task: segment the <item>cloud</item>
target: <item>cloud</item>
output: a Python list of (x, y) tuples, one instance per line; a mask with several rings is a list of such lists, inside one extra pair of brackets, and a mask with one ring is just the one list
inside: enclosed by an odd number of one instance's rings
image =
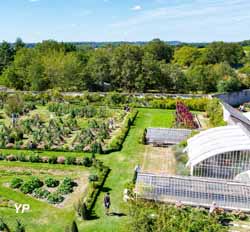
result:
[(134, 6), (130, 9), (132, 10), (135, 11), (139, 11), (142, 10), (142, 6), (138, 5)]
[[(183, 22), (190, 22), (191, 26), (194, 22), (196, 23), (203, 22), (203, 24), (208, 23), (217, 25), (223, 22), (225, 24), (230, 24), (230, 22), (237, 20), (243, 20), (249, 15), (248, 10), (250, 6), (250, 0), (201, 0), (189, 1), (184, 3), (178, 0), (179, 3), (175, 5), (168, 5), (141, 12), (141, 13), (126, 19), (126, 20), (116, 22), (110, 25), (113, 27), (124, 28), (129, 28), (133, 26), (137, 27), (138, 26), (148, 25), (150, 23), (160, 23), (164, 22), (169, 25), (171, 24)], [(136, 6), (131, 9), (136, 10), (141, 10), (140, 6)]]

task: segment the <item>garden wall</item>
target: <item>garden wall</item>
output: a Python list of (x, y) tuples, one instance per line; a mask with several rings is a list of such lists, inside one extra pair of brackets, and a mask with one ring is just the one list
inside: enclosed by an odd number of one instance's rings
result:
[(232, 106), (237, 106), (250, 101), (250, 89), (246, 89), (238, 92), (227, 93), (219, 94), (214, 94), (213, 97), (216, 97)]

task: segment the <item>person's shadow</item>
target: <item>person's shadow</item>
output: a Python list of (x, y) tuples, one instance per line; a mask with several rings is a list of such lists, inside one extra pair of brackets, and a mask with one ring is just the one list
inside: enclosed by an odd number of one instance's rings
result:
[(128, 216), (126, 214), (122, 213), (111, 212), (109, 215), (111, 216), (115, 216), (119, 217)]

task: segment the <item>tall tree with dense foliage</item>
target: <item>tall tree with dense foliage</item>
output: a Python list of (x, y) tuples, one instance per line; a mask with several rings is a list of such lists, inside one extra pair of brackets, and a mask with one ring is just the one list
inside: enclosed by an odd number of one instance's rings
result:
[(184, 46), (175, 50), (173, 61), (173, 62), (178, 64), (183, 67), (188, 67), (195, 63), (201, 57), (201, 53), (198, 48), (193, 47), (189, 46)]
[(155, 59), (160, 61), (163, 60), (167, 63), (169, 63), (171, 60), (173, 56), (174, 50), (174, 48), (163, 41), (162, 41), (159, 39), (154, 39), (145, 45), (144, 50), (147, 52), (151, 53), (154, 57)]
[(12, 44), (10, 44), (5, 41), (3, 41), (0, 45), (0, 76), (1, 74), (5, 68), (7, 68), (13, 60), (14, 58), (14, 50), (12, 46), (10, 45)]
[(229, 43), (219, 42), (215, 42), (210, 44), (209, 44), (206, 49), (206, 62), (209, 64), (214, 64), (219, 63), (226, 62), (232, 66), (236, 66), (240, 64), (245, 55), (243, 48), (238, 44), (236, 43)]

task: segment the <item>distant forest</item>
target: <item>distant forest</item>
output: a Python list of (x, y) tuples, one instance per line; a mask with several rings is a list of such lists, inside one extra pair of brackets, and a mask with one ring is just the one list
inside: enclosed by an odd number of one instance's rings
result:
[(156, 39), (149, 42), (112, 42), (114, 43), (104, 42), (97, 43), (91, 42), (63, 43), (50, 40), (35, 44), (25, 44), (20, 38), (13, 44), (2, 42), (0, 45), (0, 84), (12, 88), (19, 90), (30, 90), (41, 91), (55, 88), (65, 91), (81, 91), (85, 90), (94, 91), (154, 92), (185, 93), (198, 93), (227, 92), (234, 91), (250, 87), (250, 41), (246, 41), (235, 43), (216, 42), (210, 43), (184, 43), (176, 41), (166, 42)]

